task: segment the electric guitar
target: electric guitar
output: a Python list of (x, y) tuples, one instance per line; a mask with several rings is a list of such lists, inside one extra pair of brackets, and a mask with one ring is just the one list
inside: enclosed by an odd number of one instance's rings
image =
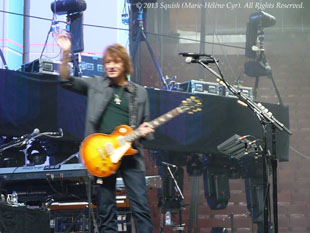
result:
[[(138, 151), (132, 148), (132, 143), (140, 137), (139, 132), (126, 125), (119, 125), (113, 132), (112, 134), (95, 133), (90, 135), (84, 139), (80, 147), (80, 155), (87, 170), (93, 175), (99, 177), (106, 177), (115, 173), (120, 166), (122, 157), (136, 154)], [(182, 102), (179, 106), (155, 119), (149, 122), (150, 127), (156, 128), (177, 116), (186, 112), (190, 114), (201, 111), (202, 105), (201, 101), (193, 96), (182, 101)]]

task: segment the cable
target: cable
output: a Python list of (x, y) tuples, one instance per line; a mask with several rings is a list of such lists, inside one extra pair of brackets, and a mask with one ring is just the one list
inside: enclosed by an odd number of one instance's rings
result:
[(49, 36), (52, 30), (52, 25), (51, 25), (48, 33), (46, 39), (41, 53), (40, 58), (41, 60), (44, 51), (46, 47)]
[(56, 191), (56, 187), (55, 189), (54, 187), (50, 181), (50, 178), (48, 177), (46, 177), (46, 180), (49, 186), (55, 194), (61, 194), (62, 196), (63, 192), (61, 192), (57, 190)]
[(10, 14), (21, 16), (26, 17), (32, 18), (39, 19), (47, 21), (52, 21), (52, 20), (47, 18), (35, 16), (28, 15), (19, 13), (13, 12), (2, 10), (0, 10), (0, 12)]
[[(221, 48), (223, 55), (224, 53), (225, 60), (226, 60), (230, 70), (233, 75), (236, 80), (237, 78), (237, 77), (232, 67), (230, 62), (229, 61), (228, 56), (227, 58), (227, 54), (223, 47), (221, 45), (220, 49)], [(220, 41), (220, 39), (218, 35), (216, 35), (217, 41)], [(243, 69), (241, 69), (240, 73), (241, 73)]]
[[(202, 43), (202, 41), (194, 39), (191, 39), (183, 37), (174, 36), (165, 34), (161, 34), (157, 33), (144, 31), (145, 34), (156, 36), (159, 36), (167, 38), (177, 39), (195, 42)], [(126, 29), (122, 28), (105, 26), (90, 24), (83, 24), (83, 26), (90, 27), (100, 28), (107, 29), (118, 30), (131, 31), (130, 29)], [(0, 12), (5, 13), (17, 15), (27, 17), (44, 20), (49, 21), (54, 21), (51, 19), (41, 17), (33, 16), (22, 14), (6, 11), (0, 10)], [(245, 50), (245, 47), (231, 45), (225, 44), (216, 43), (208, 42), (203, 42), (206, 44), (222, 46), (232, 48), (241, 49)], [(62, 21), (57, 21), (60, 23), (64, 23), (66, 24), (68, 22)]]
[(304, 154), (298, 151), (296, 150), (298, 149), (293, 148), (295, 147), (289, 146), (289, 150), (290, 149), (298, 155), (306, 159), (310, 159), (310, 156)]

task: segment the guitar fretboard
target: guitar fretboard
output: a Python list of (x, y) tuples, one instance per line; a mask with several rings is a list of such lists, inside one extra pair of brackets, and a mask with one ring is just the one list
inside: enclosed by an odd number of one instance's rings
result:
[[(150, 127), (154, 129), (160, 126), (168, 121), (185, 112), (186, 110), (185, 108), (185, 111), (182, 107), (178, 107), (174, 109), (149, 122)], [(139, 132), (136, 130), (131, 133), (125, 136), (125, 140), (128, 142), (132, 142), (139, 138), (140, 136)]]

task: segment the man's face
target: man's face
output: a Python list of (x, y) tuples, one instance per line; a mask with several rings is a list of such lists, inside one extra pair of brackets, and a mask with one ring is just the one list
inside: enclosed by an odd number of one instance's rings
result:
[(112, 58), (111, 56), (107, 55), (105, 58), (104, 63), (105, 69), (108, 76), (108, 77), (113, 78), (118, 78), (122, 76), (125, 77), (124, 70), (124, 64), (120, 57)]

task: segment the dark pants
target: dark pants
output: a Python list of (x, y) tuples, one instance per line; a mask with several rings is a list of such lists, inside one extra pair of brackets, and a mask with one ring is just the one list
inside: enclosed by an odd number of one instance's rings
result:
[[(134, 168), (127, 167), (122, 164), (119, 171), (123, 179), (130, 202), (130, 206), (135, 225), (136, 233), (152, 233), (153, 231), (152, 223), (149, 211), (146, 191), (145, 172)], [(103, 179), (103, 184), (99, 185), (97, 195), (99, 216), (101, 222), (100, 227), (101, 233), (117, 233), (117, 217), (116, 213), (117, 209), (116, 204), (116, 175), (113, 175)]]

